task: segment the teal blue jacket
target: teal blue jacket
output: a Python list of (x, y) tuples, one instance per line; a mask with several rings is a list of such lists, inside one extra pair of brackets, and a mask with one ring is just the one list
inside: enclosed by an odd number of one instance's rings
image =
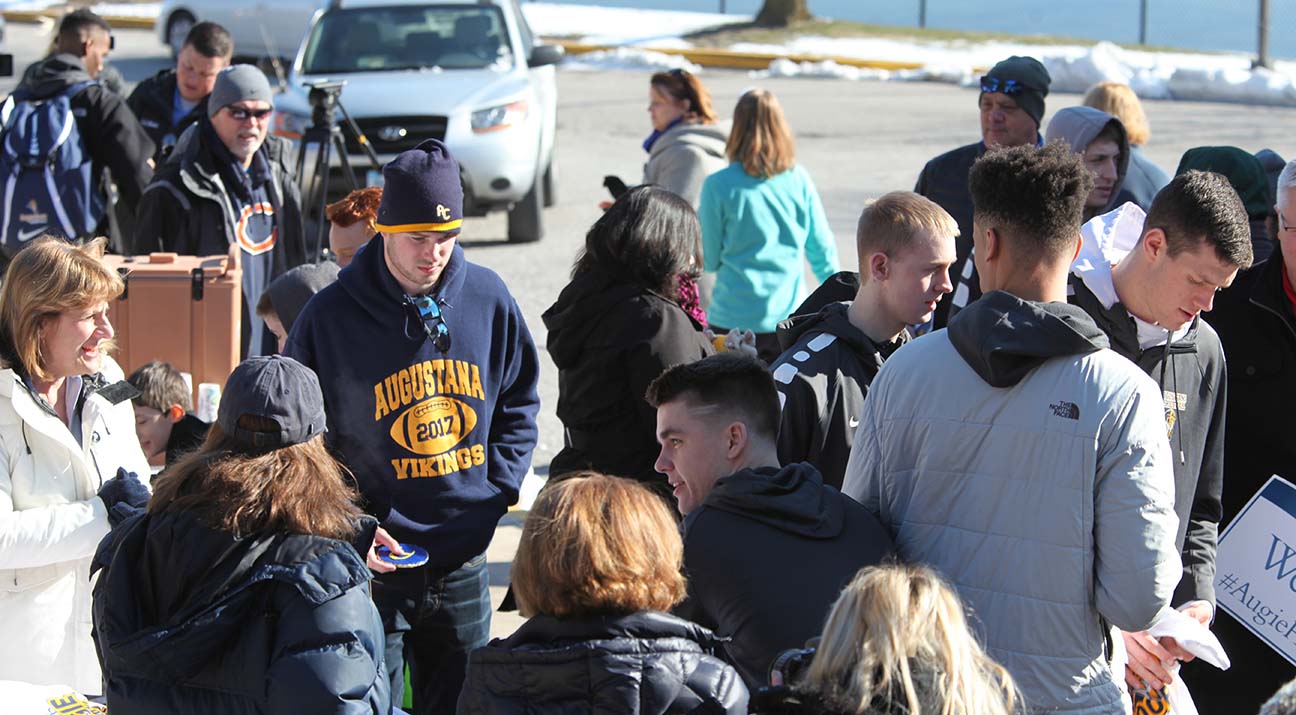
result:
[(838, 271), (836, 247), (818, 193), (808, 173), (798, 166), (765, 180), (751, 176), (736, 162), (704, 180), (699, 205), (705, 271), (716, 273), (716, 283), (707, 319), (710, 324), (769, 333), (795, 309), (806, 290), (802, 257), (808, 260), (819, 282)]

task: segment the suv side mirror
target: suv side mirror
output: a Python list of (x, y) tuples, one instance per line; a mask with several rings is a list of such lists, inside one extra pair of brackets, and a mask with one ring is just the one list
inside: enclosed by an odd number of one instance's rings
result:
[(534, 46), (527, 64), (532, 68), (556, 64), (560, 62), (565, 56), (565, 50), (562, 46), (549, 44)]

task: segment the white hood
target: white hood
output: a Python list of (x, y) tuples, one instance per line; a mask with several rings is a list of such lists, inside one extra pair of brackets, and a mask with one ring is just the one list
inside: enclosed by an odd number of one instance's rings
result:
[[(1112, 211), (1095, 217), (1084, 224), (1081, 230), (1082, 244), (1079, 254), (1071, 267), (1071, 272), (1082, 280), (1085, 285), (1108, 311), (1118, 302), (1122, 302), (1116, 291), (1111, 268), (1138, 246), (1142, 236), (1146, 213), (1134, 203), (1126, 203)], [(1181, 339), (1190, 331), (1191, 322), (1172, 334), (1161, 326), (1145, 321), (1131, 313), (1137, 327), (1140, 349), (1144, 350)]]

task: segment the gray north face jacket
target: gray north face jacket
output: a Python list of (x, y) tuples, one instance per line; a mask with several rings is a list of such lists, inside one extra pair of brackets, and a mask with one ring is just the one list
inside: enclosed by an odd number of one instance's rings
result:
[(842, 491), (872, 511), (892, 535), (902, 560), (929, 564), (946, 576), (969, 607), (991, 655), (1013, 674), (1032, 712), (1102, 715), (1121, 713), (1120, 696), (1107, 662), (1106, 641), (1110, 623), (1130, 632), (1146, 629), (1168, 603), (1180, 576), (1173, 479), (1161, 397), (1154, 382), (1132, 363), (1107, 348), (1107, 339), (1083, 310), (1061, 303), (1032, 303), (996, 290), (959, 312), (946, 329), (915, 340), (899, 349), (884, 365), (870, 388)]

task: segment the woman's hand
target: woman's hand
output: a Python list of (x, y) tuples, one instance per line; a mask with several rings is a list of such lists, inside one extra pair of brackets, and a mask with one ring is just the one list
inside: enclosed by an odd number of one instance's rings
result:
[(379, 558), (376, 550), (378, 546), (387, 546), (394, 555), (401, 555), (405, 553), (398, 542), (384, 529), (380, 527), (376, 530), (373, 542), (369, 548), (366, 559), (368, 567), (373, 571), (379, 573), (388, 573), (395, 570), (396, 566)]

